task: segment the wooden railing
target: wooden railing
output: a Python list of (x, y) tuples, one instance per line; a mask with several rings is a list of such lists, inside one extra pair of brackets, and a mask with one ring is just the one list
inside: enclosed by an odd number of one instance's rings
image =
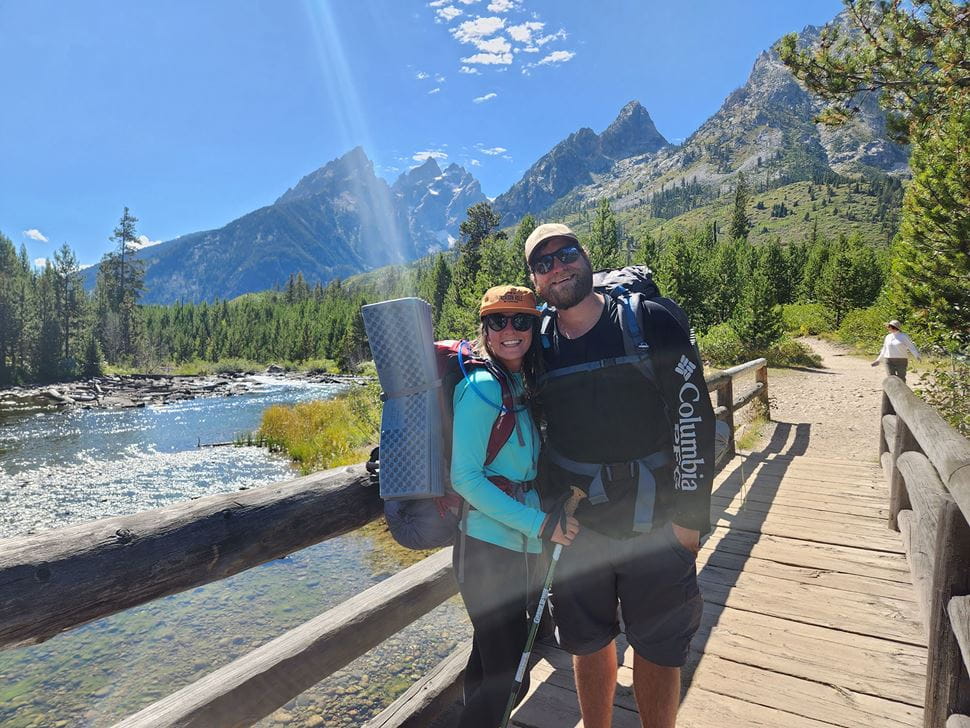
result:
[[(210, 496), (166, 508), (58, 529), (37, 535), (0, 541), (0, 649), (42, 641), (60, 632), (140, 604), (223, 578), (362, 526), (382, 513), (381, 502), (362, 465), (332, 470), (246, 492)], [(449, 547), (406, 569), (118, 723), (116, 728), (179, 726), (248, 726), (261, 719), (425, 614), (456, 593)], [(366, 725), (370, 728), (418, 726), (456, 698), (469, 647), (463, 645)], [(706, 377), (709, 392), (716, 392), (716, 416), (734, 426), (734, 413), (758, 397), (767, 411), (767, 365), (763, 358)], [(756, 380), (734, 398), (735, 380), (750, 372)], [(733, 437), (721, 465), (734, 453)]]
[(890, 490), (889, 526), (900, 531), (905, 546), (928, 643), (924, 728), (970, 728), (970, 685), (966, 666), (970, 665), (970, 483), (970, 441), (948, 426), (933, 408), (921, 400), (896, 376), (884, 380), (879, 448), (881, 462)]

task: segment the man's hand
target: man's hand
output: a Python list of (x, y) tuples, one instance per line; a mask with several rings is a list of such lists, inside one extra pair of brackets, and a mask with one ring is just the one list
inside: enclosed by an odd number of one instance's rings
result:
[(683, 547), (691, 552), (696, 556), (700, 548), (699, 538), (700, 540), (700, 532), (697, 530), (685, 528), (673, 523), (672, 526), (674, 534)]

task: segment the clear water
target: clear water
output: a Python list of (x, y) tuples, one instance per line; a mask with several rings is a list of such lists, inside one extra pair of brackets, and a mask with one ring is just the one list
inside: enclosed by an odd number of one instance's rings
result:
[[(73, 630), (38, 645), (0, 652), (0, 725), (16, 728), (58, 726), (108, 726), (389, 576), (398, 567), (371, 538), (351, 533), (221, 581), (147, 604)], [(202, 399), (131, 410), (22, 411), (0, 415), (0, 539), (113, 515), (133, 513), (208, 494), (231, 491), (295, 477), (287, 461), (254, 447), (198, 448), (199, 443), (226, 442), (257, 427), (262, 411), (270, 405), (331, 397), (339, 387), (263, 377), (257, 389), (245, 395)], [(469, 633), (461, 605), (453, 600), (333, 677), (300, 696), (264, 724), (354, 726), (364, 722)]]

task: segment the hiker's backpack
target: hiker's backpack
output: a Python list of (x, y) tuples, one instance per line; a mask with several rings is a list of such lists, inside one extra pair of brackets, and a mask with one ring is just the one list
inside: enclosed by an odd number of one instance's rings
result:
[[(484, 368), (494, 375), (501, 386), (502, 404), (490, 402), (497, 409), (486, 450), (485, 466), (489, 465), (509, 439), (515, 427), (515, 403), (508, 380), (489, 360), (474, 356), (468, 341), (440, 341), (433, 343), (441, 390), (441, 404), (443, 447), (446, 474), (450, 473), (453, 414), (452, 405), (455, 386), (475, 369)], [(386, 500), (384, 506), (385, 517), (391, 534), (398, 543), (408, 548), (420, 550), (444, 547), (454, 543), (460, 521), (467, 515), (468, 505), (447, 483), (444, 497)], [(379, 451), (375, 451), (367, 468), (373, 472), (379, 472)], [(511, 484), (501, 477), (489, 477), (496, 486), (505, 489)]]
[[(684, 311), (672, 300), (662, 296), (654, 281), (651, 269), (643, 264), (614, 270), (596, 271), (593, 275), (593, 290), (610, 297), (616, 302), (620, 310), (620, 323), (623, 337), (625, 356), (614, 360), (610, 360), (609, 364), (630, 364), (636, 367), (660, 393), (670, 417), (670, 403), (667, 403), (655, 372), (650, 344), (644, 338), (644, 312), (662, 309), (671, 315), (688, 336), (698, 362), (701, 362), (694, 332)], [(547, 308), (541, 312), (540, 333), (542, 346), (547, 349), (552, 346), (552, 325), (555, 318), (555, 309)], [(590, 362), (547, 372), (542, 381), (604, 366), (604, 362)]]

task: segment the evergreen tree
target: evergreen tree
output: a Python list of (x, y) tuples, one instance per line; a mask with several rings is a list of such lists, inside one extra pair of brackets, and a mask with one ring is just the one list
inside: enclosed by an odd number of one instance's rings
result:
[(463, 244), (475, 249), (487, 238), (498, 230), (501, 218), (494, 210), (489, 202), (484, 201), (475, 204), (466, 211), (466, 220), (461, 223), (459, 228)]
[(57, 279), (58, 297), (58, 314), (63, 344), (63, 359), (68, 360), (75, 353), (72, 344), (77, 336), (83, 312), (84, 292), (80, 277), (80, 268), (73, 250), (65, 243), (54, 253), (54, 269)]
[(793, 297), (792, 292), (788, 285), (788, 267), (786, 263), (785, 256), (780, 244), (777, 240), (773, 240), (761, 248), (759, 256), (759, 264), (765, 274), (775, 304), (790, 303)]
[(144, 288), (144, 262), (134, 256), (134, 244), (137, 240), (136, 219), (126, 206), (118, 225), (109, 239), (117, 244), (117, 250), (109, 252), (102, 258), (98, 276), (100, 288), (98, 306), (99, 329), (101, 333), (101, 341), (111, 360), (131, 360), (136, 356), (140, 332), (140, 323), (137, 305)]
[(764, 353), (772, 344), (781, 339), (783, 332), (783, 321), (779, 307), (774, 304), (774, 294), (767, 276), (762, 266), (758, 266), (748, 281), (741, 304), (732, 325), (741, 341), (753, 354)]
[(708, 303), (711, 314), (710, 324), (716, 324), (728, 321), (733, 317), (742, 293), (742, 280), (739, 268), (737, 244), (732, 241), (721, 241), (715, 246), (713, 254), (708, 257), (708, 269), (705, 277), (709, 283)]
[(748, 197), (748, 190), (746, 181), (743, 173), (739, 173), (737, 177), (734, 205), (729, 232), (730, 237), (734, 240), (746, 240), (751, 226), (750, 220), (747, 213)]
[(914, 181), (905, 192), (903, 214), (892, 270), (892, 297), (899, 310), (910, 312), (913, 323), (932, 340), (950, 349), (970, 346), (970, 307), (967, 281), (970, 270), (968, 206), (970, 192), (970, 148), (965, 144), (970, 123), (970, 75), (966, 3), (949, 0), (914, 0), (908, 3), (865, 0), (845, 0), (849, 27), (834, 25), (824, 31), (818, 48), (800, 48), (794, 33), (779, 42), (780, 57), (807, 87), (831, 103), (820, 118), (827, 123), (842, 124), (859, 111), (858, 94), (875, 90), (888, 114), (889, 130), (898, 140), (911, 143)]
[(674, 300), (685, 310), (694, 326), (701, 330), (706, 329), (709, 322), (707, 305), (709, 285), (706, 279), (700, 242), (695, 238), (690, 240), (679, 233), (665, 245), (658, 266), (657, 277), (660, 288), (664, 295)]
[(616, 218), (608, 199), (604, 198), (599, 202), (592, 224), (586, 247), (590, 256), (591, 263), (594, 270), (614, 269), (620, 267), (621, 260)]
[(82, 364), (82, 375), (87, 378), (99, 376), (103, 375), (103, 356), (97, 338), (92, 329), (89, 333), (86, 339)]

